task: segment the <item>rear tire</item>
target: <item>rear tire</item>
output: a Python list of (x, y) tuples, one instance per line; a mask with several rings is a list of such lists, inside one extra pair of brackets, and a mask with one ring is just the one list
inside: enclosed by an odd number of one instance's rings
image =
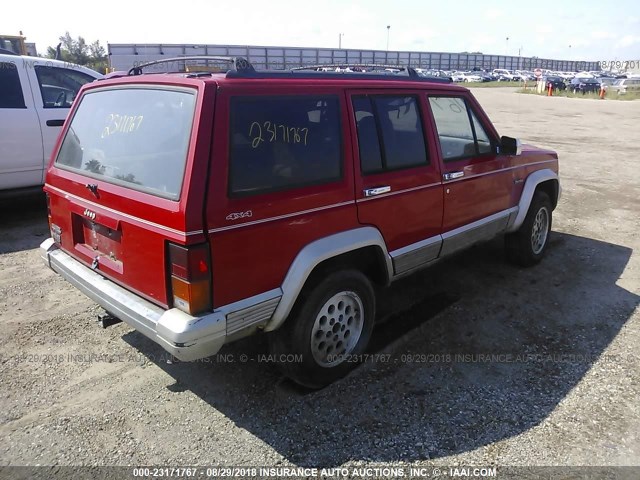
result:
[(533, 266), (541, 261), (547, 249), (551, 230), (552, 220), (552, 205), (549, 196), (544, 191), (536, 191), (524, 221), (520, 228), (516, 232), (505, 235), (505, 244), (507, 259), (511, 262), (524, 267)]
[(359, 357), (366, 349), (372, 332), (375, 318), (375, 294), (370, 281), (364, 274), (355, 270), (341, 270), (330, 274), (311, 288), (303, 290), (285, 324), (270, 335), (270, 347), (284, 374), (297, 383), (309, 388), (321, 388), (344, 376), (359, 363)]

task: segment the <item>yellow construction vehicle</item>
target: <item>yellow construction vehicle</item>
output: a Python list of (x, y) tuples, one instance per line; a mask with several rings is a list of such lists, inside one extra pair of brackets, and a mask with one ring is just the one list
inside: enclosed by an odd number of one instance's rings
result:
[(11, 35), (0, 35), (0, 53), (9, 53), (9, 52), (20, 55), (28, 55), (27, 46), (25, 42), (26, 38), (22, 35), (21, 31), (19, 36)]

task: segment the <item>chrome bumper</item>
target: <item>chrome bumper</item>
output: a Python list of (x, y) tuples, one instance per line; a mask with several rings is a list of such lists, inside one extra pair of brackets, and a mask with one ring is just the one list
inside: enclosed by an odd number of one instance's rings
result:
[(226, 340), (226, 319), (224, 313), (216, 312), (200, 317), (194, 317), (174, 308), (166, 310), (145, 300), (96, 273), (76, 260), (56, 246), (53, 239), (49, 238), (40, 245), (40, 252), (45, 264), (59, 274), (111, 314), (123, 321), (157, 343), (181, 361), (189, 361), (211, 356), (218, 352)]

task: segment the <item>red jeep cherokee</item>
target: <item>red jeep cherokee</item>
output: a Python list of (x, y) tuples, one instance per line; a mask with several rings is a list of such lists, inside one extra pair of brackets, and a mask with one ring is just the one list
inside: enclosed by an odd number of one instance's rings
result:
[(257, 332), (270, 332), (274, 352), (301, 354), (303, 362), (282, 364), (286, 374), (299, 383), (318, 388), (344, 375), (354, 364), (344, 359), (365, 351), (373, 327), (377, 305), (372, 284), (384, 285), (478, 242), (504, 233), (508, 258), (524, 266), (539, 262), (547, 247), (552, 217), (560, 192), (557, 155), (499, 135), (469, 90), (437, 79), (421, 78), (409, 67), (400, 74), (298, 71), (257, 72), (246, 60), (235, 58), (226, 73), (194, 72), (143, 74), (141, 67), (130, 70), (129, 75), (84, 85), (63, 128), (46, 177), (51, 237), (40, 246), (44, 262), (118, 319), (123, 320), (183, 361), (212, 356), (226, 343)]

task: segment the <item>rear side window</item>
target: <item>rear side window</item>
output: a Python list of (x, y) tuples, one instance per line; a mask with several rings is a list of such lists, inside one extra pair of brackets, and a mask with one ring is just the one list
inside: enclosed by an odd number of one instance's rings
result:
[(56, 160), (56, 166), (75, 171), (84, 175), (174, 200), (179, 198), (184, 174), (195, 106), (195, 92), (186, 89), (182, 91), (145, 88), (121, 88), (91, 92), (84, 95), (65, 136)]
[(9, 62), (0, 62), (0, 108), (14, 109), (19, 108), (26, 108), (18, 71), (16, 64)]
[(73, 69), (53, 67), (48, 65), (35, 65), (34, 67), (43, 101), (43, 108), (69, 108), (73, 102), (80, 88), (85, 84), (95, 80), (92, 76)]
[(260, 96), (256, 97), (236, 97), (231, 99), (230, 160), (229, 195), (237, 197), (335, 181), (341, 178), (341, 146), (339, 102), (336, 96), (311, 97), (307, 96)]
[(427, 165), (428, 161), (422, 125), (417, 98), (412, 96), (398, 96), (375, 95), (371, 96), (357, 96), (352, 99), (358, 135), (358, 143), (362, 173), (371, 173)]
[(492, 153), (493, 149), (490, 138), (475, 114), (467, 105), (463, 98), (455, 97), (430, 97), (429, 101), (436, 124), (443, 160), (448, 161)]

